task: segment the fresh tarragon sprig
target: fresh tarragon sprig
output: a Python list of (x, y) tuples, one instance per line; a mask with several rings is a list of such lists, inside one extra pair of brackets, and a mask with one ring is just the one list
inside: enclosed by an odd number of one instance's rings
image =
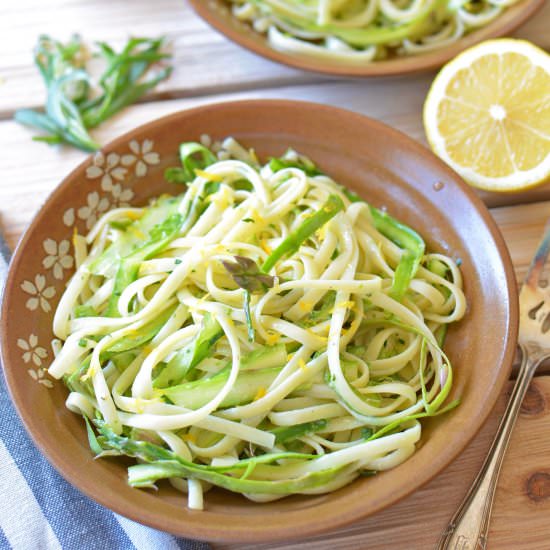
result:
[(50, 144), (69, 144), (85, 151), (95, 151), (101, 146), (90, 136), (89, 131), (141, 97), (170, 75), (173, 67), (161, 66), (151, 75), (151, 69), (171, 56), (162, 51), (165, 44), (165, 38), (131, 38), (120, 52), (116, 52), (105, 42), (98, 43), (99, 55), (105, 61), (105, 67), (97, 86), (93, 85), (92, 78), (86, 67), (88, 61), (92, 56), (80, 37), (75, 34), (66, 45), (45, 35), (40, 37), (34, 52), (34, 59), (47, 88), (47, 98), (44, 112), (27, 109), (16, 110), (15, 120), (25, 125), (42, 130), (45, 134), (32, 139)]
[(250, 341), (254, 341), (254, 329), (252, 323), (250, 308), (250, 303), (251, 295), (255, 293), (259, 294), (265, 292), (275, 284), (275, 277), (269, 275), (261, 271), (259, 267), (254, 260), (246, 257), (235, 255), (233, 261), (221, 261), (225, 268), (231, 275), (236, 284), (240, 287), (244, 289), (244, 309), (248, 330), (248, 336)]

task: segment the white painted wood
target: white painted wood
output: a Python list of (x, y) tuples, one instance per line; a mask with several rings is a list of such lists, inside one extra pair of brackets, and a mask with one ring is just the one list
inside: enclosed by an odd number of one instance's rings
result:
[(128, 36), (167, 36), (172, 44), (174, 71), (170, 80), (157, 88), (156, 97), (173, 94), (179, 97), (236, 89), (312, 81), (318, 77), (283, 67), (252, 54), (233, 44), (197, 17), (185, 0), (50, 0), (26, 0), (22, 1), (0, 0), (0, 116), (6, 117), (17, 108), (42, 105), (44, 101), (44, 88), (39, 75), (33, 64), (32, 51), (39, 34), (48, 34), (60, 40), (66, 40), (76, 31), (90, 44), (99, 40), (105, 41), (120, 48)]
[[(240, 89), (261, 88), (328, 80), (323, 77), (290, 69), (263, 59), (230, 42), (199, 19), (185, 0), (26, 0), (20, 1), (0, 0), (0, 117), (7, 117), (18, 107), (43, 105), (44, 90), (32, 60), (32, 49), (39, 34), (49, 34), (59, 39), (66, 39), (74, 32), (78, 32), (90, 43), (96, 40), (105, 40), (114, 45), (121, 45), (127, 36), (155, 36), (163, 34), (169, 37), (173, 44), (175, 70), (170, 80), (158, 88), (153, 97), (185, 97), (208, 93), (221, 93)], [(550, 49), (550, 2), (515, 34), (520, 37), (528, 38), (546, 49)], [(384, 81), (389, 89), (396, 85), (395, 78)], [(433, 76), (429, 74), (422, 77), (427, 84)], [(406, 84), (401, 83), (403, 93), (407, 93)], [(373, 81), (365, 81), (364, 86), (370, 86)]]

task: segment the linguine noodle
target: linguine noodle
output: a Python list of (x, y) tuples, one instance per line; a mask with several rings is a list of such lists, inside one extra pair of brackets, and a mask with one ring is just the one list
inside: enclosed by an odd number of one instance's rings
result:
[(57, 354), (48, 372), (55, 378), (63, 378), (70, 390), (66, 406), (86, 419), (91, 449), (99, 456), (121, 454), (137, 457), (139, 463), (129, 468), (129, 482), (135, 487), (150, 487), (163, 478), (189, 494), (189, 507), (202, 509), (202, 493), (214, 484), (262, 502), (297, 493), (314, 494), (332, 491), (363, 475), (393, 468), (413, 454), (421, 435), (420, 418), (441, 413), (457, 404), (443, 405), (452, 385), (452, 368), (441, 347), (447, 325), (462, 318), (466, 306), (458, 267), (450, 257), (425, 250), (424, 242), (416, 232), (363, 201), (320, 172), (312, 162), (292, 151), (261, 166), (255, 155), (230, 138), (210, 149), (198, 143), (181, 144), (182, 167), (167, 170), (167, 180), (188, 183), (185, 193), (175, 197), (161, 196), (145, 208), (119, 208), (105, 214), (87, 236), (74, 236), (78, 267), (58, 306), (54, 320)]
[(282, 0), (230, 0), (234, 17), (251, 24), (256, 31), (266, 34), (270, 45), (280, 51), (338, 63), (360, 65), (385, 58), (392, 54), (411, 55), (433, 50), (452, 44), (472, 30), (485, 26), (518, 0)]

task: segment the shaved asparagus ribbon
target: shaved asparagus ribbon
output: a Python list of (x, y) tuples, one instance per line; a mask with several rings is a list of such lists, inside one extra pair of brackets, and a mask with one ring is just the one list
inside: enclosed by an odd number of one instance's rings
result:
[(363, 65), (389, 56), (392, 52), (401, 55), (413, 55), (445, 47), (455, 42), (471, 31), (486, 25), (501, 14), (506, 8), (520, 0), (480, 0), (474, 3), (463, 0), (228, 0), (232, 7), (233, 15), (240, 20), (249, 22), (257, 32), (266, 33), (269, 44), (276, 50), (319, 60), (351, 65)]
[(391, 469), (413, 454), (421, 435), (420, 418), (443, 413), (457, 404), (447, 403), (453, 380), (451, 365), (441, 348), (447, 325), (462, 318), (466, 306), (459, 269), (450, 257), (425, 251), (424, 241), (415, 231), (336, 184), (309, 160), (292, 151), (261, 166), (255, 155), (230, 138), (210, 149), (206, 144), (186, 143), (180, 148), (182, 168), (167, 169), (170, 181), (188, 184), (183, 195), (160, 197), (144, 208), (122, 208), (106, 213), (86, 237), (75, 235), (80, 263), (56, 310), (54, 321), (57, 354), (48, 371), (54, 378), (63, 378), (70, 390), (66, 407), (85, 417), (91, 450), (98, 456), (123, 454), (137, 458), (140, 463), (129, 468), (129, 482), (135, 487), (150, 487), (164, 478), (189, 495), (189, 507), (202, 508), (202, 493), (214, 484), (262, 503), (294, 493), (313, 494), (334, 491), (363, 473)]

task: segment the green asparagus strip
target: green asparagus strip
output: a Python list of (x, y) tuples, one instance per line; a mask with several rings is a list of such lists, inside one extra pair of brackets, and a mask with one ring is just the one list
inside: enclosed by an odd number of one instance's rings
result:
[[(286, 366), (288, 359), (287, 347), (283, 344), (277, 344), (273, 346), (265, 346), (247, 354), (241, 356), (241, 361), (239, 367), (240, 371), (264, 369)], [(229, 372), (233, 363), (229, 361), (215, 376)]]
[[(229, 378), (229, 371), (223, 371), (210, 378), (198, 380), (175, 386), (162, 390), (162, 394), (168, 398), (174, 404), (191, 409), (197, 409), (214, 399), (221, 390)], [(220, 404), (218, 408), (225, 408), (237, 406), (247, 403), (252, 402), (257, 395), (268, 388), (281, 371), (282, 367), (271, 368), (239, 372), (236, 382), (229, 393)]]
[[(288, 359), (285, 344), (277, 344), (273, 346), (266, 346), (242, 356), (240, 366), (240, 371), (250, 370), (254, 370), (262, 368), (268, 368), (281, 367), (286, 365)], [(230, 362), (224, 368), (228, 370), (232, 367)]]
[(151, 231), (149, 240), (130, 254), (121, 260), (115, 277), (114, 288), (105, 315), (109, 317), (119, 316), (118, 305), (119, 298), (122, 292), (126, 288), (137, 279), (140, 266), (142, 262), (156, 255), (166, 248), (177, 235), (180, 230), (184, 219), (181, 214), (172, 214), (162, 223), (154, 227)]
[(219, 324), (211, 314), (207, 312), (204, 316), (200, 331), (190, 343), (176, 353), (159, 375), (154, 381), (154, 387), (161, 388), (174, 385), (179, 384), (192, 369), (213, 352), (213, 346), (223, 334), (223, 330)]
[(109, 428), (100, 425), (99, 430), (101, 434), (98, 441), (104, 449), (108, 448), (139, 459), (147, 463), (128, 467), (129, 484), (135, 487), (150, 487), (159, 479), (174, 477), (200, 479), (235, 492), (244, 493), (289, 494), (311, 489), (325, 485), (347, 466), (340, 466), (308, 474), (289, 480), (252, 480), (225, 475), (226, 472), (249, 471), (259, 464), (271, 463), (283, 459), (294, 459), (313, 460), (315, 456), (298, 453), (269, 454), (239, 461), (231, 466), (215, 467), (191, 463), (172, 452), (148, 442), (136, 441), (126, 437), (115, 435)]
[(179, 155), (182, 167), (171, 167), (166, 169), (164, 175), (165, 179), (172, 183), (180, 183), (184, 184), (192, 181), (196, 178), (195, 170), (200, 169), (204, 169), (217, 161), (216, 156), (208, 149), (199, 143), (193, 142), (187, 142), (180, 145)]
[(303, 171), (310, 176), (314, 176), (322, 174), (322, 173), (316, 166), (312, 161), (308, 161), (305, 159), (301, 160), (291, 160), (283, 158), (271, 158), (269, 162), (269, 166), (271, 170), (275, 173), (281, 170), (288, 168), (295, 168), (299, 169)]
[(101, 446), (87, 417), (84, 415), (83, 417), (86, 425), (87, 435), (90, 448), (96, 456), (100, 454), (104, 451), (103, 447)]
[(251, 296), (249, 291), (245, 289), (244, 292), (243, 307), (245, 315), (246, 325), (247, 323), (248, 340), (253, 343), (255, 339), (255, 332), (254, 327), (252, 323), (252, 318), (250, 308), (250, 304)]
[(117, 271), (120, 259), (126, 257), (142, 245), (153, 228), (177, 212), (178, 207), (182, 199), (182, 196), (174, 197), (163, 196), (147, 207), (141, 218), (134, 221), (126, 227), (124, 231), (121, 231), (118, 237), (98, 258), (91, 263), (88, 269), (93, 275), (102, 275), (108, 277), (114, 277)]
[(76, 318), (89, 317), (94, 317), (98, 315), (97, 311), (91, 306), (87, 305), (80, 305), (75, 307), (74, 317)]
[(153, 66), (170, 56), (162, 51), (164, 39), (131, 38), (120, 53), (116, 53), (111, 47), (104, 43), (97, 44), (107, 67), (99, 80), (99, 87), (92, 89), (92, 80), (86, 66), (87, 59), (91, 57), (79, 36), (73, 36), (66, 45), (47, 36), (41, 36), (35, 49), (34, 60), (40, 72), (47, 90), (45, 113), (23, 108), (15, 112), (15, 120), (25, 125), (37, 128), (47, 134), (32, 138), (52, 145), (66, 143), (86, 151), (96, 151), (100, 146), (87, 132), (100, 124), (128, 105), (134, 102), (171, 74), (171, 67), (163, 67), (150, 76)]
[[(118, 451), (125, 455), (135, 457), (145, 462), (152, 463), (158, 461), (176, 461), (185, 465), (190, 463), (172, 451), (149, 441), (139, 440), (129, 437), (116, 435), (103, 420), (97, 419), (93, 421), (97, 428), (99, 435), (97, 439), (99, 444), (105, 449), (107, 448)], [(292, 452), (281, 452), (279, 453), (268, 453), (248, 458), (238, 460), (231, 464), (215, 466), (211, 466), (200, 464), (190, 464), (198, 469), (220, 473), (237, 473), (247, 469), (252, 465), (272, 464), (281, 460), (294, 459), (308, 461), (315, 459), (318, 455)]]
[(405, 417), (397, 420), (381, 428), (366, 440), (371, 441), (379, 438), (391, 432), (396, 431), (404, 424), (413, 420), (430, 417), (438, 416), (444, 414), (457, 407), (460, 403), (460, 399), (455, 399), (444, 407), (430, 412), (424, 412), (411, 415)]
[(274, 14), (294, 27), (310, 32), (336, 36), (353, 46), (363, 48), (371, 45), (386, 44), (401, 40), (405, 38), (413, 38), (422, 33), (424, 28), (434, 23), (428, 19), (435, 16), (439, 17), (439, 12), (445, 7), (448, 0), (429, 0), (415, 18), (405, 23), (384, 27), (380, 25), (378, 20), (366, 27), (360, 28), (343, 28), (336, 25), (315, 23), (306, 17), (301, 17), (294, 12), (286, 9), (284, 5), (268, 0), (264, 0)]
[(326, 427), (328, 420), (323, 419), (315, 421), (309, 422), (287, 427), (279, 427), (270, 431), (275, 435), (276, 443), (284, 443), (296, 439), (305, 435), (319, 431)]
[(64, 377), (64, 381), (71, 391), (80, 393), (94, 397), (95, 395), (91, 380), (82, 381), (81, 378), (88, 370), (91, 362), (91, 356), (88, 356), (76, 370), (71, 374)]
[(443, 347), (446, 337), (448, 329), (448, 325), (442, 325), (434, 332), (439, 347)]
[(185, 465), (178, 462), (171, 462), (167, 461), (133, 466), (128, 467), (128, 476), (129, 484), (134, 487), (151, 487), (156, 480), (174, 477), (196, 478), (237, 493), (255, 493), (279, 495), (293, 494), (324, 486), (346, 467), (341, 466), (306, 474), (290, 480), (256, 480), (235, 478), (212, 471), (197, 469), (191, 462)]
[(175, 305), (167, 308), (156, 317), (144, 325), (137, 331), (128, 336), (116, 341), (111, 345), (106, 347), (101, 355), (101, 359), (106, 358), (141, 347), (151, 340), (160, 330), (164, 326), (175, 310), (177, 306)]
[(415, 275), (425, 252), (425, 244), (422, 238), (413, 230), (409, 227), (399, 222), (386, 213), (371, 206), (369, 206), (375, 228), (404, 250), (398, 265), (395, 271), (392, 286), (390, 293), (393, 298), (400, 301), (407, 290), (412, 279)]
[(344, 208), (344, 204), (340, 197), (336, 195), (330, 195), (320, 210), (315, 213), (304, 221), (294, 232), (290, 233), (274, 251), (270, 255), (261, 267), (262, 271), (269, 272), (280, 259), (284, 257), (292, 256), (308, 238), (329, 221)]

